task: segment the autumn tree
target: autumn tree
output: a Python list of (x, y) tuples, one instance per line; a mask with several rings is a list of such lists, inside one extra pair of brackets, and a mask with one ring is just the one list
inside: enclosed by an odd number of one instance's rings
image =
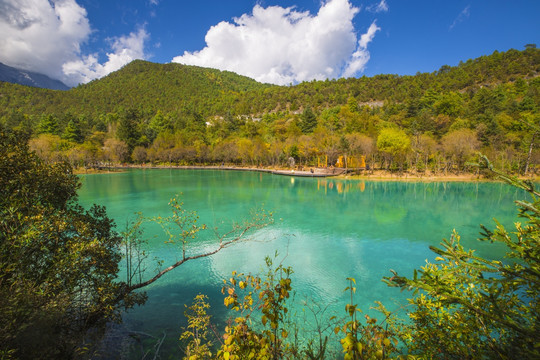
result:
[(451, 168), (453, 164), (455, 164), (458, 172), (462, 170), (466, 160), (479, 149), (479, 143), (475, 131), (468, 129), (460, 129), (449, 133), (442, 138), (441, 141), (442, 148), (446, 155)]
[(395, 161), (398, 165), (400, 170), (403, 170), (403, 163), (407, 153), (410, 149), (411, 142), (406, 133), (402, 130), (394, 128), (383, 128), (381, 131), (377, 139), (377, 149), (385, 155), (387, 159), (387, 167), (391, 167)]
[(428, 134), (422, 134), (413, 138), (412, 145), (412, 149), (414, 152), (414, 161), (415, 167), (417, 171), (424, 171), (426, 170), (431, 159), (438, 149), (438, 145), (436, 140)]
[(212, 151), (212, 157), (214, 161), (219, 162), (231, 163), (232, 162), (237, 162), (239, 157), (239, 149), (235, 141), (229, 139), (219, 143), (215, 145)]
[(129, 148), (127, 144), (122, 141), (115, 139), (111, 138), (106, 140), (105, 141), (103, 151), (104, 157), (106, 161), (116, 163), (124, 162), (128, 159), (129, 153)]
[(253, 143), (250, 139), (246, 138), (241, 138), (236, 141), (238, 152), (238, 154), (239, 158), (242, 162), (244, 165), (249, 162), (249, 163), (253, 164), (254, 156), (254, 147)]
[(136, 146), (133, 151), (132, 156), (132, 160), (135, 162), (140, 164), (145, 162), (147, 159), (147, 149), (141, 146)]
[(376, 152), (376, 143), (374, 139), (366, 135), (356, 133), (346, 135), (346, 138), (349, 144), (351, 154), (359, 159), (361, 156), (365, 156), (366, 164), (370, 164), (370, 168), (373, 168), (374, 164), (374, 156)]
[(39, 158), (46, 162), (52, 163), (54, 162), (61, 161), (63, 157), (63, 150), (66, 150), (69, 146), (66, 141), (61, 139), (59, 136), (46, 133), (43, 133), (37, 137), (29, 140), (29, 145), (30, 149), (36, 153)]

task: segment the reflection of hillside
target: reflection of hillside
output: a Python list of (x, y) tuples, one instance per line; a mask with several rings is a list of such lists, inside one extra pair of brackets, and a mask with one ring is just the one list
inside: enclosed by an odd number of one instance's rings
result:
[(259, 173), (207, 170), (138, 170), (119, 174), (92, 175), (84, 177), (84, 189), (92, 187), (92, 199), (85, 199), (85, 191), (81, 192), (81, 201), (114, 204), (112, 216), (122, 225), (124, 218), (136, 211), (141, 210), (148, 216), (166, 213), (168, 200), (175, 194), (181, 193), (187, 208), (197, 210), (203, 222), (211, 226), (223, 224), (228, 225), (235, 219), (245, 218), (253, 208), (262, 207), (275, 213), (276, 220), (282, 219), (284, 226), (296, 229), (305, 234), (313, 233), (328, 234), (340, 238), (352, 237), (391, 240), (397, 237), (437, 245), (443, 237), (448, 237), (454, 227), (460, 232), (465, 242), (474, 242), (475, 247), (484, 248), (493, 246), (476, 243), (480, 222), (490, 226), (494, 217), (509, 226), (516, 218), (512, 200), (522, 195), (511, 187), (498, 183), (475, 183), (369, 182), (334, 179), (292, 178)]
[(373, 215), (379, 225), (395, 224), (401, 222), (405, 218), (407, 214), (407, 210), (402, 207), (397, 207), (387, 203), (379, 203), (374, 205), (372, 211), (373, 211)]

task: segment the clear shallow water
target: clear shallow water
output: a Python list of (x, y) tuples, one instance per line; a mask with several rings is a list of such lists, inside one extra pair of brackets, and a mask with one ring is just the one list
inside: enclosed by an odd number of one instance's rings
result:
[[(116, 220), (119, 230), (123, 229), (126, 221), (139, 210), (149, 217), (169, 214), (168, 201), (179, 193), (186, 208), (198, 211), (201, 221), (211, 228), (217, 226), (225, 232), (233, 220), (248, 218), (251, 210), (262, 207), (274, 213), (275, 224), (257, 232), (252, 241), (237, 244), (211, 257), (187, 263), (167, 274), (147, 289), (149, 299), (146, 304), (125, 314), (123, 323), (111, 337), (115, 350), (131, 347), (133, 358), (140, 358), (140, 354), (124, 336), (129, 332), (142, 332), (160, 338), (166, 333), (166, 340), (160, 352), (163, 358), (179, 355), (177, 340), (185, 323), (183, 316), (185, 308), (199, 292), (209, 295), (215, 324), (223, 324), (227, 316), (221, 292), (222, 279), (229, 278), (232, 271), (259, 273), (263, 268), (265, 256), (279, 252), (279, 259), (294, 270), (293, 285), (298, 303), (306, 302), (310, 307), (329, 306), (324, 318), (334, 315), (343, 316), (348, 297), (342, 290), (347, 286), (346, 277), (355, 277), (357, 281), (356, 303), (367, 313), (375, 301), (381, 301), (390, 309), (396, 309), (405, 304), (408, 294), (387, 287), (381, 280), (392, 268), (405, 276), (435, 257), (428, 247), (439, 244), (442, 238), (448, 238), (454, 228), (460, 233), (463, 243), (476, 249), (482, 257), (501, 258), (502, 248), (476, 241), (482, 223), (493, 229), (493, 217), (509, 227), (517, 219), (514, 200), (525, 198), (524, 193), (502, 183), (463, 183), (377, 182), (308, 178), (295, 178), (261, 173), (211, 170), (134, 170), (129, 172), (81, 176), (83, 186), (79, 193), (80, 202), (87, 207), (94, 203), (105, 205), (110, 216)], [(149, 224), (146, 232), (149, 242), (150, 259), (156, 257), (165, 260), (165, 265), (176, 260), (174, 249), (163, 243), (166, 239), (159, 226)], [(192, 248), (193, 253), (212, 248), (212, 231), (208, 230)], [(157, 341), (142, 335), (145, 346), (150, 347)], [(147, 268), (150, 273), (156, 267), (152, 262)], [(303, 313), (300, 304), (295, 311)]]

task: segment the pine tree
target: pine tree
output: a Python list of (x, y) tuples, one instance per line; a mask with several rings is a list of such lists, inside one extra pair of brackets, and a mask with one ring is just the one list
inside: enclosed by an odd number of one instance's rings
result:
[(301, 116), (301, 121), (300, 125), (301, 129), (304, 134), (311, 133), (312, 133), (314, 129), (317, 125), (317, 119), (310, 106), (307, 106)]
[(65, 129), (64, 128), (63, 138), (70, 141), (79, 143), (82, 142), (83, 137), (80, 129), (79, 122), (75, 119), (70, 119)]
[(56, 135), (59, 133), (58, 120), (54, 115), (48, 114), (50, 115), (46, 115), (42, 116), (39, 125), (39, 133), (46, 133)]
[(140, 137), (140, 134), (138, 130), (138, 123), (139, 115), (136, 109), (130, 109), (123, 112), (120, 117), (118, 125), (117, 134), (118, 139), (125, 142), (128, 145), (130, 153), (134, 148), (137, 144)]

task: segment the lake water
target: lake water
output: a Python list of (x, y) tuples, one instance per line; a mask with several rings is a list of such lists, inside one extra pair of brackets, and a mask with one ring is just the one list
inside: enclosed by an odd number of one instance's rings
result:
[[(254, 233), (250, 241), (236, 244), (211, 257), (189, 262), (167, 274), (147, 289), (148, 303), (125, 313), (123, 325), (112, 327), (107, 340), (109, 357), (114, 358), (122, 354), (139, 359), (145, 351), (153, 352), (153, 343), (166, 336), (159, 354), (164, 358), (171, 356), (178, 358), (180, 353), (178, 339), (186, 323), (183, 315), (185, 308), (199, 292), (209, 295), (214, 323), (221, 329), (228, 315), (223, 303), (222, 280), (230, 277), (232, 271), (259, 274), (264, 266), (264, 258), (279, 253), (278, 260), (294, 269), (292, 286), (296, 292), (294, 310), (300, 328), (308, 328), (311, 323), (309, 313), (325, 310), (320, 316), (324, 320), (333, 315), (344, 316), (348, 295), (342, 291), (347, 286), (346, 277), (354, 277), (357, 281), (356, 302), (363, 311), (377, 317), (377, 313), (370, 309), (376, 301), (382, 301), (389, 309), (398, 311), (406, 302), (407, 294), (388, 287), (380, 280), (393, 269), (404, 275), (411, 275), (414, 268), (418, 268), (436, 256), (427, 247), (437, 245), (455, 229), (459, 232), (465, 245), (475, 248), (481, 256), (500, 259), (503, 253), (500, 246), (476, 241), (482, 223), (493, 229), (493, 217), (509, 227), (518, 217), (513, 200), (527, 198), (523, 192), (502, 183), (416, 182), (373, 182), (353, 180), (290, 177), (252, 172), (208, 170), (133, 170), (128, 172), (80, 176), (83, 184), (78, 197), (85, 207), (94, 203), (106, 205), (109, 216), (115, 219), (119, 230), (124, 230), (126, 220), (135, 218), (134, 212), (140, 211), (147, 217), (170, 215), (169, 200), (179, 193), (187, 209), (196, 210), (202, 222), (210, 228), (219, 227), (223, 232), (228, 230), (233, 222), (248, 218), (252, 209), (263, 208), (274, 213), (275, 224)], [(176, 261), (178, 252), (164, 241), (168, 239), (157, 224), (147, 224), (146, 233), (149, 253), (148, 276), (156, 267), (154, 258), (163, 259), (165, 264)], [(215, 243), (212, 230), (207, 230), (189, 247), (189, 253), (194, 254), (211, 249)]]

